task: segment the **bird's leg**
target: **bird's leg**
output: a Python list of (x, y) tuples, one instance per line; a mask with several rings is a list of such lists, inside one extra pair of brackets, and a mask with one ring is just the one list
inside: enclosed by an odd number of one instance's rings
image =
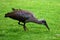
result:
[(23, 24), (19, 24), (21, 23), (19, 21), (18, 24), (23, 26)]
[(23, 27), (26, 32), (26, 28), (25, 24), (26, 24), (25, 21)]

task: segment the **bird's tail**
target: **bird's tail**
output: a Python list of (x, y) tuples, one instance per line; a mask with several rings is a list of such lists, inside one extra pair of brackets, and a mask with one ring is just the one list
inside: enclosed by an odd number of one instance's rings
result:
[(12, 10), (15, 10), (15, 8), (12, 8)]

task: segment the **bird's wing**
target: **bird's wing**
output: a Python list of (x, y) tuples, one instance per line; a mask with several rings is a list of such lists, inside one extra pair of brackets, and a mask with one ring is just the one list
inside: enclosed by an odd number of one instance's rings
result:
[(16, 17), (25, 19), (26, 20), (33, 17), (33, 14), (31, 12), (24, 10), (15, 10), (17, 11), (13, 11)]
[(29, 19), (30, 16), (27, 14), (23, 12), (18, 11), (14, 13), (16, 14), (15, 15), (19, 18), (22, 18), (26, 20)]

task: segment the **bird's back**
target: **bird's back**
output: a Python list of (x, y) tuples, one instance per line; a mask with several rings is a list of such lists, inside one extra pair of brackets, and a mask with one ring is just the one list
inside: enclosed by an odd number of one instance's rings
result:
[(13, 19), (18, 20), (24, 22), (22, 21), (28, 20), (28, 19), (33, 17), (33, 14), (31, 12), (23, 10), (16, 10), (9, 13), (10, 16), (9, 17)]

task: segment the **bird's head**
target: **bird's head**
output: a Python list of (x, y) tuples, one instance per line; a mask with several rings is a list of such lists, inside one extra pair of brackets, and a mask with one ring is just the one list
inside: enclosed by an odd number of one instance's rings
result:
[(41, 21), (43, 25), (45, 25), (48, 30), (50, 30), (50, 27), (49, 29), (48, 25), (45, 20), (43, 20)]
[(50, 30), (50, 28), (49, 28), (47, 23), (46, 20), (42, 19), (44, 20), (39, 20), (38, 23), (39, 24), (45, 25), (48, 30)]

